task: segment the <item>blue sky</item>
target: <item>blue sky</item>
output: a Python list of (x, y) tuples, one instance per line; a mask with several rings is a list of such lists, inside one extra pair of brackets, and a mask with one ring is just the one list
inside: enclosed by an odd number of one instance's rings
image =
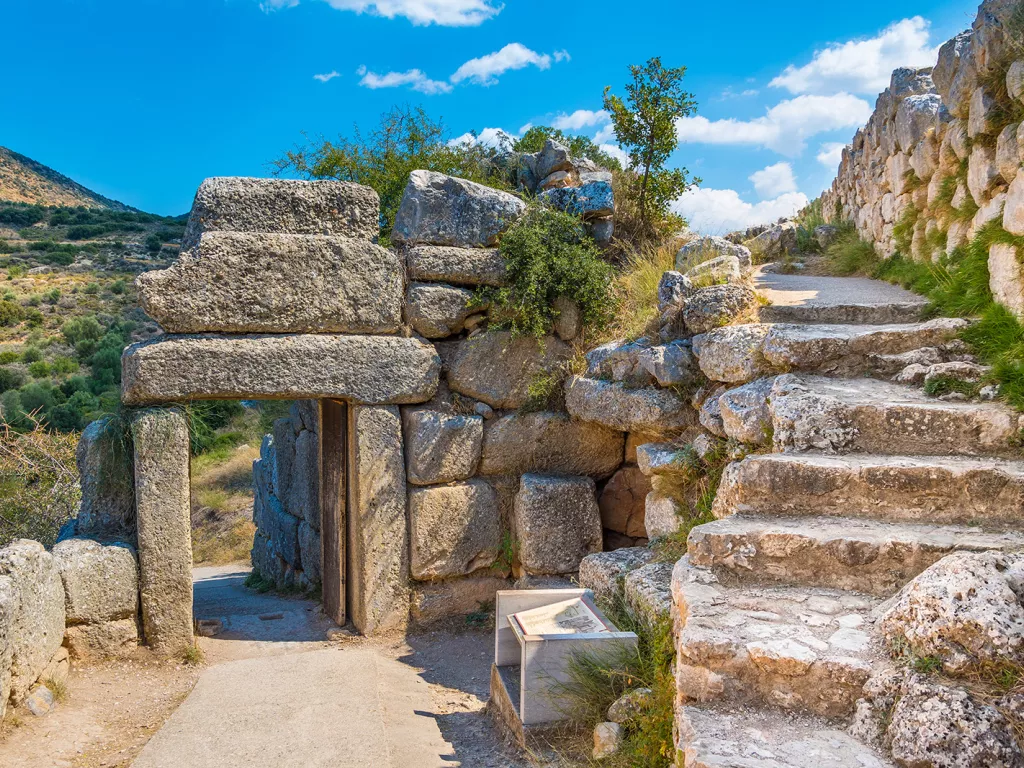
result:
[(555, 124), (615, 145), (600, 111), (603, 87), (621, 90), (629, 65), (659, 54), (668, 66), (687, 65), (686, 85), (699, 101), (699, 114), (678, 127), (684, 142), (673, 159), (704, 179), (700, 189), (680, 201), (680, 207), (702, 230), (720, 231), (787, 212), (828, 186), (838, 161), (836, 152), (865, 120), (894, 66), (933, 64), (935, 47), (972, 22), (977, 7), (969, 2), (861, 0), (854, 8), (817, 1), (701, 3), (675, 1), (547, 3), (526, 0), (253, 0), (0, 0), (5, 34), (5, 79), (0, 110), (0, 144), (47, 164), (103, 194), (148, 211), (167, 214), (185, 213), (202, 178), (218, 175), (269, 175), (268, 163), (309, 133), (332, 136), (357, 124), (370, 127), (392, 103), (421, 104), (435, 117), (442, 117), (454, 136), (497, 128), (515, 134), (528, 124)]

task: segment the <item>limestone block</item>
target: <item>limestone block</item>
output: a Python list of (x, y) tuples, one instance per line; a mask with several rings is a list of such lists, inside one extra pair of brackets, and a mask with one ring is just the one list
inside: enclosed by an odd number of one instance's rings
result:
[(475, 473), (480, 460), (483, 440), (483, 419), (479, 416), (449, 415), (436, 410), (418, 409), (406, 409), (403, 413), (408, 481), (416, 485), (436, 484), (468, 479)]
[[(998, 220), (1002, 218), (1007, 197), (1007, 193), (1001, 192), (992, 196), (984, 205), (980, 206), (972, 220), (972, 226), (976, 232), (983, 226), (990, 221)], [(929, 220), (928, 224), (934, 224), (933, 220)]]
[(990, 247), (988, 263), (990, 276), (989, 286), (994, 298), (1009, 309), (1020, 318), (1024, 318), (1024, 273), (1014, 245), (1005, 244), (994, 244)]
[(540, 193), (539, 198), (556, 208), (587, 219), (606, 217), (614, 214), (614, 198), (611, 180), (594, 180), (577, 186), (548, 189)]
[(127, 347), (122, 358), (122, 401), (127, 405), (188, 400), (196, 396), (228, 398), (263, 397), (285, 397), (294, 399), (341, 398), (365, 404), (426, 402), (436, 390), (441, 362), (433, 346), (413, 338), (312, 334), (267, 336), (251, 335), (218, 338), (207, 336), (165, 337)]
[(695, 286), (707, 286), (722, 283), (739, 283), (742, 279), (741, 261), (735, 255), (724, 255), (697, 264), (686, 271), (685, 275)]
[(760, 350), (771, 326), (763, 324), (749, 324), (721, 328), (693, 337), (693, 353), (697, 356), (701, 369), (710, 380), (730, 383), (742, 383), (753, 379), (769, 369), (760, 352)]
[(692, 334), (701, 334), (726, 325), (756, 321), (759, 304), (756, 293), (750, 288), (743, 285), (728, 284), (707, 287), (697, 290), (684, 301), (683, 316), (687, 330)]
[(349, 598), (351, 618), (357, 629), (365, 634), (401, 629), (407, 624), (409, 610), (409, 560), (406, 503), (406, 480), (401, 421), (397, 407), (349, 406), (350, 469), (349, 542)]
[(0, 652), (0, 661), (6, 662), (0, 670), (0, 694), (8, 694), (0, 704), (0, 710), (6, 706), (8, 698), (14, 706), (21, 702), (60, 646), (63, 636), (66, 617), (64, 591), (56, 561), (38, 542), (19, 538), (0, 551), (0, 639), (7, 640)]
[(634, 570), (626, 575), (624, 581), (624, 592), (627, 607), (633, 616), (650, 626), (669, 621), (672, 600), (671, 593), (671, 581), (674, 563), (651, 563)]
[(645, 522), (648, 538), (652, 540), (671, 535), (680, 529), (683, 523), (685, 510), (675, 498), (653, 491), (645, 498)]
[(1019, 174), (1009, 186), (1007, 193), (1007, 197), (1004, 209), (1002, 226), (1008, 232), (1015, 235), (1024, 235), (1024, 174)]
[(135, 540), (135, 509), (130, 438), (109, 416), (88, 424), (81, 436), (76, 453), (76, 462), (79, 474), (82, 498), (78, 511), (76, 529), (80, 535)]
[(411, 283), (406, 296), (406, 320), (411, 327), (427, 339), (443, 338), (458, 333), (463, 330), (466, 319), (475, 312), (479, 312), (481, 308), (472, 306), (474, 295), (472, 291), (447, 285), (439, 284)]
[(227, 332), (231, 333), (296, 332), (393, 333), (400, 327), (403, 291), (402, 263), (398, 255), (368, 241), (335, 236), (224, 232), (204, 233), (194, 249), (186, 252), (168, 269), (142, 273), (136, 280), (140, 301), (146, 312), (169, 333)]
[(612, 551), (596, 553), (583, 558), (579, 568), (579, 583), (580, 587), (592, 590), (599, 600), (613, 602), (616, 597), (623, 598), (623, 578), (627, 573), (648, 563), (654, 558), (654, 551), (645, 547), (627, 547)]
[(130, 545), (121, 543), (105, 545), (90, 539), (72, 538), (57, 543), (52, 552), (61, 576), (65, 594), (67, 624), (96, 623), (136, 617), (139, 597), (138, 569), (134, 550)]
[(519, 543), (519, 559), (526, 573), (532, 575), (549, 575), (570, 573), (578, 571), (582, 558), (602, 550), (601, 518), (595, 495), (593, 479), (576, 477), (558, 477), (526, 473), (521, 479), (520, 489), (515, 498), (514, 509), (516, 536)]
[(564, 341), (570, 341), (576, 338), (582, 331), (582, 320), (579, 305), (574, 301), (564, 296), (558, 296), (553, 303), (552, 307), (555, 313), (554, 331), (557, 336)]
[(1006, 81), (1008, 94), (1013, 99), (1020, 101), (1024, 96), (1024, 60), (1018, 59), (1011, 64), (1007, 72)]
[(483, 247), (495, 245), (499, 236), (522, 214), (526, 207), (522, 200), (508, 193), (465, 180), (430, 171), (418, 170), (412, 172), (395, 219), (392, 236), (395, 243), (412, 245), (423, 244), (465, 247)]
[(548, 138), (542, 149), (536, 156), (535, 174), (538, 179), (544, 179), (553, 173), (560, 171), (573, 171), (574, 167), (569, 148), (555, 139)]
[(690, 345), (688, 341), (674, 341), (667, 344), (659, 345), (649, 348), (640, 353), (638, 360), (640, 366), (654, 378), (661, 387), (683, 386), (694, 380), (697, 374), (697, 363), (690, 350)]
[(193, 644), (192, 617), (192, 561), (190, 508), (190, 441), (185, 416), (177, 409), (150, 409), (137, 412), (132, 423), (134, 450), (136, 508), (138, 521), (138, 548), (142, 618), (146, 643), (159, 655), (177, 655)]
[(718, 404), (725, 436), (742, 443), (757, 445), (772, 441), (772, 419), (768, 403), (768, 399), (776, 380), (774, 377), (766, 377), (727, 391), (718, 397)]
[(64, 638), (64, 643), (73, 659), (77, 661), (123, 658), (132, 656), (139, 644), (139, 637), (137, 619), (133, 617), (99, 623), (74, 625), (67, 627)]
[(662, 313), (670, 307), (680, 305), (686, 297), (692, 293), (694, 288), (689, 279), (679, 271), (671, 270), (663, 273), (658, 285), (658, 304), (659, 312)]
[(685, 273), (697, 265), (725, 256), (733, 256), (738, 260), (740, 269), (749, 269), (751, 265), (751, 253), (747, 247), (735, 244), (721, 237), (713, 236), (703, 236), (694, 239), (682, 246), (676, 255), (675, 263), (677, 271)]
[(297, 535), (302, 570), (308, 580), (312, 584), (320, 584), (322, 577), (322, 544), (320, 534), (306, 520), (299, 523)]
[(290, 515), (306, 521), (314, 530), (319, 531), (321, 514), (319, 489), (320, 471), (320, 441), (318, 433), (303, 429), (295, 439), (295, 456), (292, 471), (292, 477), (287, 494), (281, 493), (280, 497)]
[(931, 128), (941, 106), (941, 100), (940, 95), (933, 93), (908, 96), (900, 102), (895, 114), (895, 135), (898, 145), (904, 153), (910, 154), (925, 135), (926, 131)]
[(535, 413), (514, 413), (486, 422), (479, 473), (483, 475), (517, 475), (533, 472), (546, 472), (575, 475), (586, 475), (600, 479), (610, 476), (622, 462), (624, 441), (624, 433), (598, 424), (575, 420), (563, 413), (539, 412)]
[(566, 384), (566, 408), (570, 415), (584, 421), (594, 422), (624, 432), (637, 431), (666, 433), (693, 425), (696, 415), (688, 402), (670, 390), (650, 388), (628, 390), (622, 384), (574, 376)]
[(586, 353), (585, 357), (587, 364), (587, 377), (605, 379), (617, 382), (625, 382), (628, 386), (636, 387), (654, 384), (655, 380), (654, 376), (642, 363), (642, 357), (653, 347), (648, 339), (640, 339), (636, 341), (627, 341), (623, 339), (617, 339), (598, 346)]
[(205, 179), (198, 189), (182, 242), (182, 251), (195, 247), (204, 232), (284, 233), (288, 234), (333, 235), (364, 240), (375, 240), (379, 232), (379, 197), (372, 188), (348, 182), (223, 177)]
[(995, 113), (997, 106), (994, 98), (989, 94), (985, 88), (979, 86), (973, 92), (970, 100), (967, 127), (968, 137), (972, 139), (992, 132), (994, 125)]
[(413, 578), (424, 581), (465, 575), (490, 566), (495, 562), (502, 545), (502, 532), (500, 515), (495, 490), (485, 481), (477, 479), (463, 483), (411, 489), (409, 495), (411, 571)]
[(571, 357), (572, 350), (566, 343), (553, 336), (538, 340), (531, 337), (514, 338), (508, 331), (485, 333), (459, 343), (448, 370), (447, 381), (453, 391), (481, 400), (495, 408), (511, 409), (520, 407), (527, 401), (529, 384), (539, 374), (551, 370)]
[(1013, 123), (1004, 128), (998, 136), (996, 150), (996, 164), (1000, 174), (1007, 183), (1011, 183), (1016, 177), (1019, 171), (1021, 163), (1018, 141), (1018, 130), (1021, 124)]
[(644, 538), (647, 534), (644, 525), (645, 499), (651, 488), (651, 482), (638, 467), (625, 466), (619, 469), (607, 482), (599, 495), (598, 501), (603, 528), (633, 537)]
[[(949, 86), (948, 96), (939, 92), (943, 97), (943, 101), (952, 116), (965, 119), (969, 117), (971, 100), (979, 81), (978, 72), (971, 54), (971, 42), (969, 37), (964, 45), (960, 45), (961, 55)], [(959, 36), (948, 42), (958, 41)]]
[(1001, 178), (995, 160), (995, 149), (975, 143), (971, 151), (967, 180), (968, 188), (976, 204), (980, 206), (987, 201), (988, 193)]
[(634, 432), (626, 435), (625, 456), (625, 462), (631, 464), (638, 464), (638, 448), (649, 443), (659, 443), (662, 438), (658, 435), (652, 433)]
[(417, 582), (413, 584), (411, 614), (413, 620), (419, 624), (428, 624), (455, 616), (463, 616), (480, 612), (494, 603), (498, 591), (512, 589), (512, 582), (499, 575), (472, 575), (468, 577), (431, 582)]
[(406, 259), (410, 280), (425, 281), (475, 286), (482, 285), (500, 287), (507, 284), (507, 267), (504, 259), (496, 248), (464, 248), (449, 246), (417, 245), (406, 250)]

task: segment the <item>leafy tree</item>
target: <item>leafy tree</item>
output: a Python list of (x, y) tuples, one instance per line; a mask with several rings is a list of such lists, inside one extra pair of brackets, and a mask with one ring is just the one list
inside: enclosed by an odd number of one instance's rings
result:
[(0, 393), (16, 389), (24, 384), (25, 376), (18, 369), (7, 367), (0, 367)]
[(341, 136), (332, 141), (318, 136), (273, 162), (276, 174), (293, 173), (305, 178), (349, 181), (371, 186), (381, 198), (382, 242), (387, 243), (410, 172), (418, 169), (435, 171), (495, 186), (507, 186), (492, 159), (493, 151), (481, 146), (448, 142), (448, 133), (442, 122), (433, 120), (421, 107), (393, 107), (382, 116), (378, 125), (366, 135), (357, 125), (350, 136)]
[(675, 120), (696, 113), (696, 104), (693, 95), (683, 90), (682, 83), (686, 68), (664, 68), (659, 57), (653, 57), (644, 66), (630, 65), (632, 81), (626, 85), (626, 100), (612, 94), (610, 87), (605, 88), (604, 107), (610, 114), (618, 142), (628, 154), (635, 175), (633, 181), (641, 224), (649, 231), (655, 222), (669, 214), (669, 204), (691, 185), (699, 183), (700, 179), (690, 177), (686, 168), (667, 169), (665, 164), (678, 145)]

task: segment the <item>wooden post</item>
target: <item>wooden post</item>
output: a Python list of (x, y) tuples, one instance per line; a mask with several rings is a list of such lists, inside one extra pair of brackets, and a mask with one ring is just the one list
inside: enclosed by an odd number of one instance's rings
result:
[(323, 606), (325, 613), (341, 627), (347, 622), (346, 596), (346, 535), (347, 499), (347, 437), (348, 421), (347, 406), (343, 401), (323, 399), (321, 403), (320, 461), (321, 473), (321, 500), (322, 582)]

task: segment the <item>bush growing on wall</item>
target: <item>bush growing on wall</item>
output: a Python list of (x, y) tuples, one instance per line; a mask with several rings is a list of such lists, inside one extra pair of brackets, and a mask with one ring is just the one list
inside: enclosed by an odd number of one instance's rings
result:
[(506, 262), (511, 285), (502, 289), (486, 288), (479, 292), (480, 299), (492, 302), (499, 311), (501, 323), (517, 334), (539, 336), (548, 333), (555, 318), (554, 301), (562, 295), (578, 304), (582, 321), (587, 328), (601, 328), (611, 320), (614, 304), (611, 293), (612, 267), (602, 260), (600, 252), (578, 217), (534, 203), (501, 238), (499, 249)]

